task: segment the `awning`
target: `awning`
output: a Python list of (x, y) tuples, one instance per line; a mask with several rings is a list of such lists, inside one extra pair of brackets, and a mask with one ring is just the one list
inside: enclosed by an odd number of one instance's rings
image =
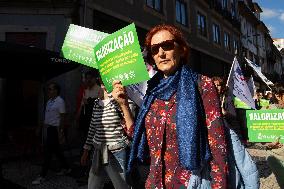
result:
[(37, 80), (47, 80), (59, 75), (67, 72), (77, 68), (79, 64), (68, 60), (61, 57), (59, 53), (47, 50), (32, 47), (22, 46), (24, 45), (9, 44), (5, 42), (0, 42), (0, 61), (1, 59), (0, 68), (0, 78), (11, 78)]

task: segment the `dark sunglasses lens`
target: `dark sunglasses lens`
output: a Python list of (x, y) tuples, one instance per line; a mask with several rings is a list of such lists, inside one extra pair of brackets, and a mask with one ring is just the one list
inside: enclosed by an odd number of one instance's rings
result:
[(159, 44), (152, 45), (151, 49), (152, 55), (156, 55), (159, 51), (160, 46), (164, 51), (166, 51), (173, 50), (174, 48), (174, 41), (165, 41)]
[(166, 51), (168, 51), (174, 49), (174, 42), (172, 41), (166, 41), (161, 44), (161, 48)]
[(158, 52), (160, 47), (158, 43), (157, 45), (153, 45), (151, 48), (151, 51), (152, 55), (156, 55)]

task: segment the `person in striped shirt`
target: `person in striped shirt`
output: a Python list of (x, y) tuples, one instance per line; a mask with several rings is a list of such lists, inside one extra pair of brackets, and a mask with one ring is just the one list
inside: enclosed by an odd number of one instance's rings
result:
[[(127, 148), (129, 145), (132, 134), (133, 116), (130, 112), (134, 113), (135, 107), (133, 102), (127, 99), (124, 103), (118, 103), (112, 96), (112, 94), (108, 94), (103, 85), (101, 85), (102, 89), (97, 99), (95, 100), (88, 135), (85, 143), (83, 147), (84, 151), (81, 160), (81, 165), (86, 165), (90, 150), (94, 148), (94, 152), (92, 162), (92, 166), (89, 173), (88, 184), (88, 189), (99, 189), (103, 188), (105, 181), (105, 174), (107, 174), (116, 189), (127, 189), (129, 187), (125, 180), (126, 158)], [(123, 110), (127, 107), (127, 111)], [(126, 114), (122, 115), (124, 111)]]

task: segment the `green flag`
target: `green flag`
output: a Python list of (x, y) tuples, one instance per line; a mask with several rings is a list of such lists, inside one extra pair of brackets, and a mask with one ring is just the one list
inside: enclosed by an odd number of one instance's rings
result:
[(68, 30), (61, 50), (63, 55), (65, 58), (85, 65), (90, 67), (97, 68), (98, 68), (97, 64), (94, 57), (93, 48), (104, 38), (108, 35), (108, 34), (98, 31), (71, 24)]

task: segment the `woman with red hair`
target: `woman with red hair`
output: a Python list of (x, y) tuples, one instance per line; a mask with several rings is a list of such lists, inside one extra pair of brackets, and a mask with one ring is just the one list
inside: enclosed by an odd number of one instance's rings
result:
[[(187, 65), (189, 53), (189, 47), (180, 30), (174, 26), (168, 25), (158, 25), (151, 29), (146, 36), (145, 45), (148, 52), (147, 57), (147, 61), (154, 66), (158, 72), (148, 82), (148, 89), (134, 125), (134, 132), (127, 172), (129, 175), (133, 171), (136, 163), (144, 163), (150, 160), (150, 170), (145, 184), (145, 188), (208, 188), (234, 188), (229, 178), (229, 150), (230, 146), (227, 141), (225, 128), (223, 124), (223, 119), (220, 105), (220, 101), (214, 84), (210, 78), (193, 72)], [(124, 114), (127, 115), (127, 96), (124, 88), (118, 80), (113, 83), (114, 88), (112, 95), (118, 101)], [(129, 117), (125, 117), (126, 124), (131, 124), (134, 122)]]

